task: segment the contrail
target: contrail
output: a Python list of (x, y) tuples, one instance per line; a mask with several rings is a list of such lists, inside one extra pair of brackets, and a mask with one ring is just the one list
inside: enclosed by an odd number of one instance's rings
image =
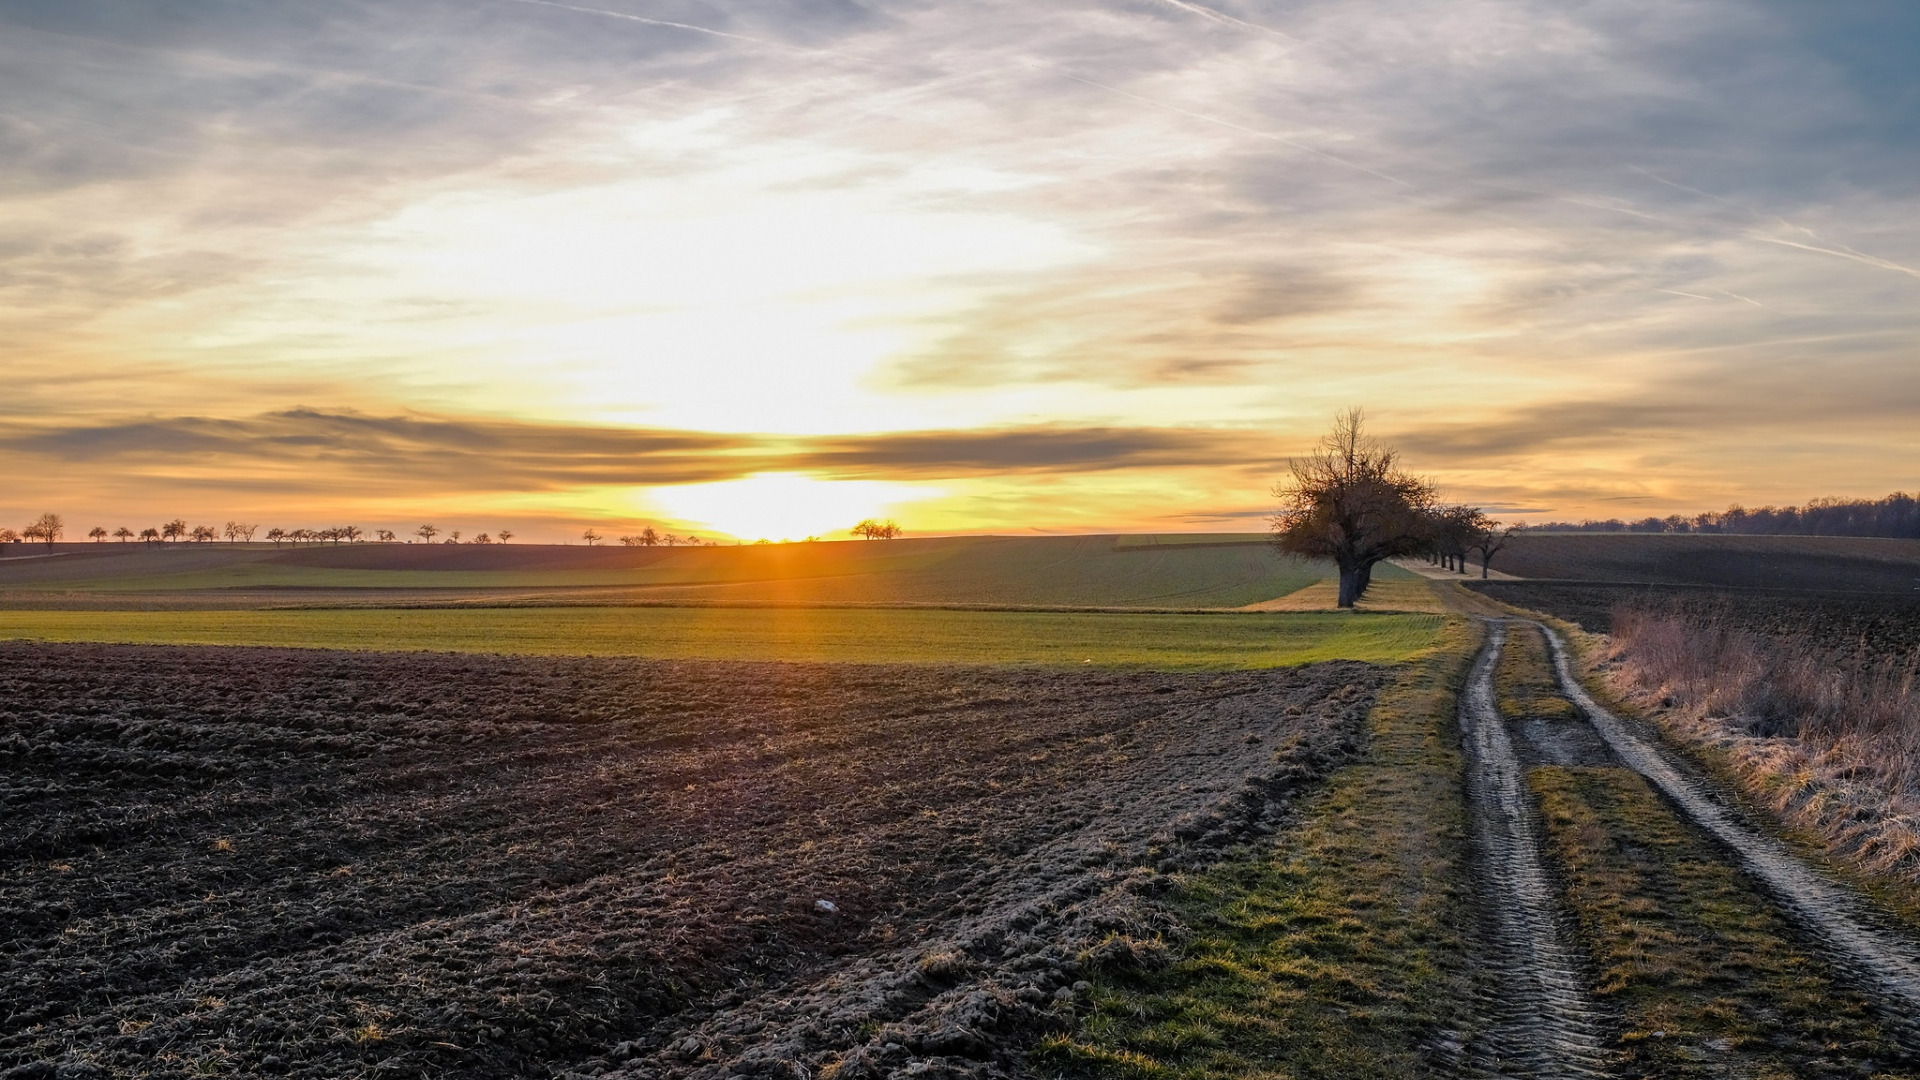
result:
[(1699, 294), (1670, 289), (1660, 288), (1654, 288), (1652, 291), (1710, 302), (1716, 302), (1715, 298)]
[(1064, 71), (1057, 71), (1063, 77), (1146, 105), (1233, 130), (1271, 140), (1320, 157), (1345, 167), (1403, 187), (1413, 187), (1409, 183), (1365, 167), (1327, 152), (1271, 132), (1253, 128), (1144, 97)]
[(1303, 40), (1266, 26), (1243, 20), (1211, 8), (1184, 0), (1159, 0), (1163, 4), (1189, 13), (1219, 24), (1232, 26), (1266, 34), (1298, 44), (1309, 44)]
[(780, 43), (696, 25), (646, 17), (620, 12), (561, 3), (550, 0), (509, 0), (513, 2), (589, 14), (593, 14), (660, 27), (676, 29), (723, 38), (786, 49), (793, 48)]
[(1842, 246), (1835, 248), (1800, 243), (1775, 237), (1771, 237), (1748, 231), (1746, 237), (1758, 241), (1841, 258), (1914, 277), (1920, 279), (1920, 270), (1846, 248)]

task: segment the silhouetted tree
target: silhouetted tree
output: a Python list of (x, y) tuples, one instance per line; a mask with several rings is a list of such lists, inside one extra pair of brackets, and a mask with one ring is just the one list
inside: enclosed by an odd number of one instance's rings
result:
[(595, 546), (603, 537), (590, 527), (581, 533), (581, 537), (588, 546)]
[(1363, 412), (1356, 407), (1338, 416), (1316, 452), (1289, 462), (1291, 478), (1276, 485), (1273, 494), (1281, 503), (1272, 520), (1273, 541), (1280, 550), (1296, 555), (1333, 560), (1339, 571), (1338, 607), (1350, 609), (1369, 587), (1372, 568), (1388, 558), (1418, 553), (1430, 542), (1428, 535), (1435, 493), (1432, 484), (1401, 469), (1396, 453), (1365, 434)]
[(1490, 559), (1506, 546), (1514, 534), (1522, 528), (1518, 525), (1503, 527), (1500, 522), (1487, 520), (1475, 535), (1470, 547), (1481, 554), (1483, 580), (1490, 577)]
[(199, 543), (217, 540), (219, 533), (212, 525), (201, 525), (193, 527), (191, 534), (192, 542)]
[(356, 526), (348, 525), (338, 528), (337, 533), (337, 539), (343, 539), (350, 543), (358, 543), (364, 532)]
[(473, 538), (472, 543), (482, 545), (490, 545), (494, 543), (493, 538), (487, 533), (483, 532), (478, 534)]
[(641, 545), (649, 547), (656, 546), (660, 543), (660, 536), (650, 525), (642, 529), (638, 536)]
[(498, 531), (497, 536), (498, 541), (503, 544), (508, 542), (513, 537), (514, 533), (511, 529), (503, 529)]
[(143, 543), (151, 544), (162, 540), (162, 534), (161, 530), (150, 527), (144, 529), (139, 533), (139, 537)]
[(15, 531), (9, 528), (0, 527), (0, 543), (16, 543), (20, 542), (21, 538)]
[(890, 519), (884, 522), (869, 518), (862, 521), (851, 530), (852, 534), (869, 540), (878, 539), (894, 539), (901, 535), (904, 530), (896, 523)]
[(430, 543), (433, 537), (438, 534), (440, 530), (436, 527), (430, 524), (426, 524), (415, 530), (415, 534), (421, 537), (424, 542)]
[(131, 529), (125, 526), (120, 526), (112, 534), (119, 542), (124, 543), (136, 535)]
[(394, 543), (397, 537), (394, 531), (382, 528), (375, 531), (376, 539), (382, 543)]
[(186, 520), (177, 518), (164, 524), (161, 528), (163, 538), (169, 541), (176, 541), (188, 535), (188, 526)]
[(101, 526), (96, 526), (89, 530), (87, 535), (97, 543), (102, 542), (109, 535), (108, 530)]
[(286, 531), (278, 527), (275, 527), (268, 530), (266, 534), (266, 539), (273, 543), (277, 547), (286, 539), (288, 535)]
[(51, 548), (64, 531), (64, 520), (60, 515), (52, 513), (44, 513), (22, 531), (23, 538), (29, 541), (41, 541)]

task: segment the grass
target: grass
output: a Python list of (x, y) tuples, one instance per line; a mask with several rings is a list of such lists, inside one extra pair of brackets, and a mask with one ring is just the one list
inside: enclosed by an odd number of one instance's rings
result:
[(1038, 1065), (1071, 1075), (1177, 1080), (1278, 1077), (1342, 1080), (1445, 1071), (1462, 1042), (1469, 997), (1465, 928), (1471, 923), (1462, 763), (1453, 718), (1455, 697), (1478, 643), (1478, 629), (1455, 618), (1441, 630), (1435, 647), (1382, 695), (1369, 719), (1370, 740), (1361, 760), (1339, 771), (1301, 809), (1302, 819), (1269, 849), (1187, 880), (1172, 903), (1191, 932), (1176, 960), (1164, 968), (1096, 979), (1090, 1008), (1073, 1031), (1049, 1037), (1036, 1052)]
[(884, 609), (616, 608), (468, 608), (114, 612), (110, 611), (0, 611), (0, 639), (183, 645), (246, 645), (365, 650), (408, 650), (688, 658), (980, 664), (1082, 665), (1179, 670), (1278, 667), (1338, 659), (1396, 662), (1420, 656), (1434, 645), (1443, 621), (1440, 616), (1309, 613), (1185, 615)]
[[(1292, 593), (1331, 576), (1332, 565), (1286, 557), (1259, 543), (1194, 543), (1167, 536), (1127, 545), (1120, 536), (943, 537), (882, 542), (804, 543), (733, 547), (624, 549), (521, 545), (325, 545), (283, 549), (240, 545), (69, 545), (55, 558), (0, 562), (0, 593), (57, 597), (62, 594), (207, 594), (250, 589), (571, 589), (630, 590), (638, 598), (679, 601), (954, 604), (1078, 607), (1235, 608)], [(1382, 579), (1407, 573), (1383, 566)]]
[(1533, 627), (1517, 626), (1510, 628), (1494, 677), (1497, 706), (1502, 715), (1512, 718), (1535, 718), (1554, 721), (1577, 721), (1582, 719), (1578, 709), (1561, 694), (1550, 664), (1550, 658), (1544, 637)]
[(1597, 965), (1597, 997), (1620, 1011), (1625, 1075), (1857, 1077), (1875, 1076), (1897, 1053), (1860, 998), (1835, 983), (1809, 953), (1795, 944), (1791, 926), (1709, 842), (1693, 834), (1638, 775), (1616, 767), (1550, 768), (1529, 774), (1546, 823), (1548, 848), (1567, 881), (1566, 897)]

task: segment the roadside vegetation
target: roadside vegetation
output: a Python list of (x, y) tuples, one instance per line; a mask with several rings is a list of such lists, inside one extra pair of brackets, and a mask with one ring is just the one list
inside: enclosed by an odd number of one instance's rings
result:
[(1773, 637), (1705, 616), (1633, 608), (1615, 612), (1609, 657), (1616, 681), (1683, 739), (1712, 749), (1752, 798), (1790, 824), (1822, 836), (1831, 849), (1868, 872), (1920, 884), (1920, 689), (1920, 653), (1903, 657), (1842, 648), (1801, 636)]
[(1070, 1075), (1185, 1080), (1297, 1076), (1337, 1080), (1411, 1075), (1457, 1065), (1466, 1043), (1471, 984), (1466, 933), (1473, 921), (1460, 753), (1453, 718), (1455, 696), (1479, 642), (1478, 627), (1457, 617), (1449, 621), (1432, 653), (1405, 668), (1369, 716), (1367, 740), (1318, 793), (1300, 805), (1298, 821), (1277, 840), (1217, 869), (1182, 880), (1171, 904), (1188, 931), (1166, 964), (1095, 979), (1091, 1006), (1073, 1030), (1051, 1037), (1040, 1049), (1040, 1061)]

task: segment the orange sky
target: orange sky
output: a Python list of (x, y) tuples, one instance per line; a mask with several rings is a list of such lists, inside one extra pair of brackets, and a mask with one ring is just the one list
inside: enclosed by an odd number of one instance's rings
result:
[(1259, 529), (1283, 463), (1351, 403), (1449, 494), (1517, 520), (1626, 517), (1920, 487), (1920, 94), (1910, 62), (1917, 20), (1846, 1), (1814, 17), (1792, 3), (1490, 0), (1436, 6), (1389, 0), (920, 5), (794, 0), (739, 11), (703, 0), (558, 5), (529, 0), (424, 0), (397, 10), (287, 3), (127, 5), (62, 1), (0, 7), (0, 467), (0, 522), (56, 510), (81, 527), (191, 520), (516, 530), (530, 540), (654, 526), (749, 538), (839, 533), (863, 516), (893, 516), (915, 532)]

